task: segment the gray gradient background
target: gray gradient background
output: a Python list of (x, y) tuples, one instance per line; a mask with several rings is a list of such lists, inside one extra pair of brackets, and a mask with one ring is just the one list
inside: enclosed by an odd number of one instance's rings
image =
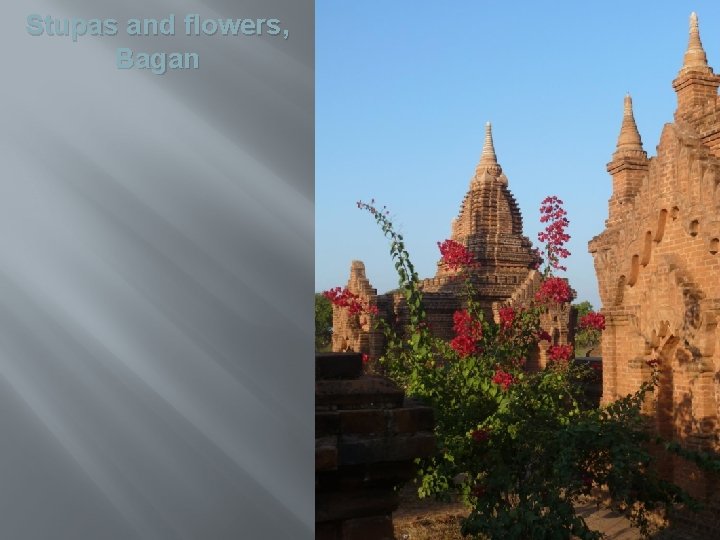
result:
[[(3, 13), (0, 113), (0, 540), (204, 539), (304, 539), (313, 537), (313, 291), (314, 13), (311, 1), (49, 0), (5, 3)], [(134, 38), (121, 31), (116, 37), (70, 39), (28, 36), (24, 20), (29, 13), (87, 17), (161, 17), (196, 12), (206, 17), (277, 17), (290, 32), (288, 41), (276, 37)], [(140, 50), (197, 51), (201, 70), (169, 72), (163, 76), (115, 69), (114, 50), (121, 45)]]

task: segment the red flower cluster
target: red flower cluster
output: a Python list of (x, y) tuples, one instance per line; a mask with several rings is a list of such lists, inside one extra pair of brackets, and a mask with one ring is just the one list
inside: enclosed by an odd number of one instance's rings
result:
[(368, 363), (369, 361), (369, 357), (367, 354), (363, 353), (362, 356), (362, 361), (363, 365)]
[(556, 277), (549, 277), (542, 283), (535, 297), (536, 301), (543, 303), (552, 302), (558, 304), (562, 304), (571, 301), (573, 295), (567, 280)]
[(484, 442), (488, 440), (490, 435), (489, 431), (484, 429), (474, 430), (471, 434), (473, 441), (479, 444)]
[(329, 299), (332, 304), (338, 307), (347, 308), (350, 315), (356, 315), (365, 312), (375, 315), (379, 314), (376, 306), (365, 306), (361, 301), (359, 296), (345, 288), (336, 287), (334, 288), (323, 292), (323, 296)]
[(549, 359), (553, 361), (560, 362), (566, 362), (573, 358), (574, 351), (573, 346), (568, 344), (569, 345), (553, 345), (548, 348), (547, 353)]
[(474, 354), (477, 350), (476, 342), (482, 338), (482, 327), (479, 321), (473, 320), (471, 314), (466, 310), (460, 310), (455, 312), (453, 316), (454, 324), (453, 328), (457, 336), (450, 342), (451, 348), (457, 352), (459, 356), (463, 358)]
[(450, 341), (450, 347), (462, 358), (470, 356), (477, 352), (477, 348), (474, 341), (466, 336), (457, 336)]
[(566, 270), (566, 267), (560, 265), (560, 260), (568, 257), (570, 253), (564, 246), (566, 242), (570, 240), (570, 236), (564, 231), (569, 224), (569, 222), (566, 217), (567, 213), (562, 207), (563, 201), (554, 195), (546, 198), (542, 201), (540, 209), (541, 215), (540, 221), (547, 224), (543, 232), (538, 233), (538, 240), (542, 243), (546, 244), (549, 262), (552, 267), (559, 270)]
[(580, 327), (583, 329), (593, 329), (601, 331), (605, 330), (605, 317), (602, 313), (591, 312), (586, 315), (580, 318)]
[(500, 323), (501, 329), (505, 331), (509, 330), (512, 326), (515, 320), (516, 314), (515, 310), (511, 307), (507, 306), (499, 309), (499, 313)]
[(482, 328), (480, 322), (473, 319), (471, 314), (466, 310), (459, 310), (454, 313), (453, 318), (454, 324), (453, 328), (457, 335), (467, 335), (474, 340), (478, 340), (482, 338)]
[(537, 334), (537, 340), (540, 341), (544, 341), (551, 342), (552, 338), (548, 332), (542, 329), (540, 329)]
[(497, 369), (491, 381), (502, 387), (502, 388), (505, 391), (512, 385), (514, 381), (512, 374), (508, 373), (501, 369)]
[(467, 247), (453, 240), (447, 240), (441, 242), (437, 242), (437, 244), (441, 254), (441, 262), (447, 266), (451, 270), (455, 271), (466, 267), (470, 267), (476, 264), (474, 257)]

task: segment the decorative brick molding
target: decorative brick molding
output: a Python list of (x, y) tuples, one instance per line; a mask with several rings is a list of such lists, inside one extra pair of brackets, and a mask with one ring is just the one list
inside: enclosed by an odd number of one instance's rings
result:
[(406, 399), (403, 392), (391, 381), (383, 377), (363, 375), (361, 354), (352, 353), (340, 354), (331, 353), (316, 355), (316, 539), (321, 540), (393, 540), (392, 512), (398, 507), (398, 493), (395, 488), (409, 480), (415, 473), (414, 462), (416, 458), (432, 456), (435, 450), (433, 410)]

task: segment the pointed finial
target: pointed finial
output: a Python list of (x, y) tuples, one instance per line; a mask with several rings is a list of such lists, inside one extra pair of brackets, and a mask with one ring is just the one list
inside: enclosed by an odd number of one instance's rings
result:
[(485, 128), (485, 140), (479, 163), (476, 169), (476, 173), (487, 172), (494, 176), (499, 176), (502, 171), (500, 166), (497, 161), (492, 135), (492, 127), (490, 122), (487, 122)]
[(490, 122), (487, 122), (485, 126), (485, 139), (480, 161), (480, 165), (484, 165), (484, 166), (497, 164), (497, 160), (494, 148), (493, 140), (492, 135), (492, 127)]
[(620, 133), (618, 139), (616, 151), (612, 158), (625, 157), (632, 155), (637, 157), (639, 152), (644, 155), (645, 153), (643, 149), (641, 139), (634, 117), (632, 105), (632, 98), (628, 92), (624, 98), (624, 113)]
[(699, 32), (698, 19), (696, 13), (692, 12), (690, 16), (689, 31), (689, 38), (687, 50), (684, 56), (683, 65), (681, 71), (709, 71), (706, 54), (703, 48)]

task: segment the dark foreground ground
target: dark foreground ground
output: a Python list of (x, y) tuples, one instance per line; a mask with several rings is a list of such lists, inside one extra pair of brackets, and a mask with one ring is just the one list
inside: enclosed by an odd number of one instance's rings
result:
[[(460, 521), (468, 512), (461, 503), (444, 503), (429, 499), (418, 500), (415, 489), (411, 484), (402, 489), (400, 507), (393, 515), (396, 540), (464, 540), (459, 531)], [(608, 540), (639, 540), (641, 537), (637, 530), (631, 527), (630, 522), (621, 514), (605, 509), (598, 509), (594, 501), (588, 500), (579, 503), (577, 509), (593, 529), (602, 531)], [(705, 534), (701, 534), (688, 527), (674, 525), (653, 535), (653, 540), (713, 540)]]

